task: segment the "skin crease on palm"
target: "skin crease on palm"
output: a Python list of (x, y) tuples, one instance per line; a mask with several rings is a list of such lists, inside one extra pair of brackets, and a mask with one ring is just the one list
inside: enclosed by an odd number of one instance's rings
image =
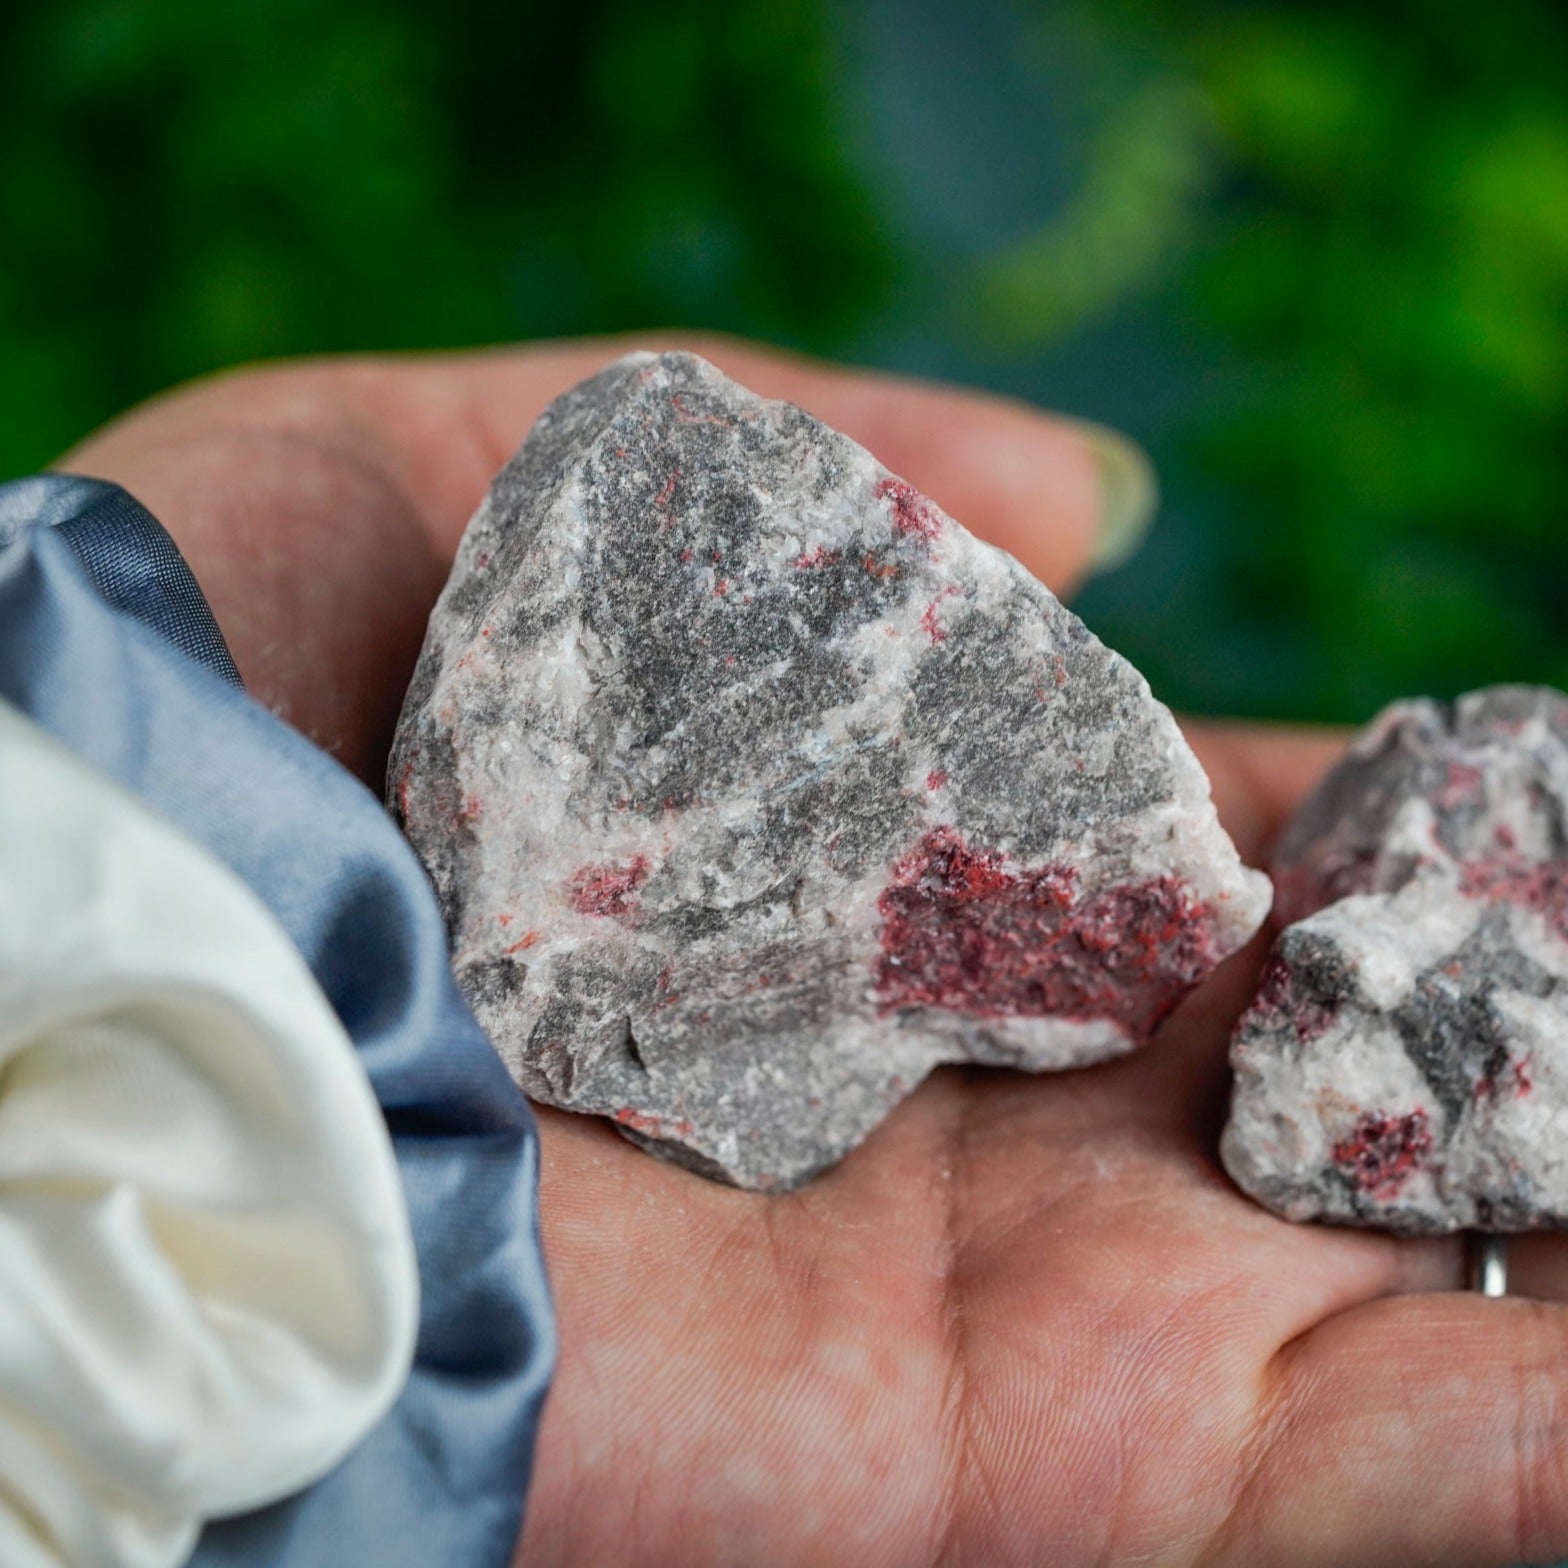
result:
[[(1515, 1244), (1511, 1300), (1464, 1293), (1458, 1240), (1410, 1241), (1282, 1223), (1239, 1196), (1215, 1159), (1226, 1099), (1225, 1038), (1261, 957), (1258, 944), (1224, 968), (1143, 1054), (1090, 1071), (1038, 1078), (977, 1070), (938, 1072), (841, 1166), (782, 1198), (732, 1191), (646, 1157), (600, 1122), (541, 1109), (543, 1227), (560, 1323), (560, 1365), (543, 1422), (519, 1561), (534, 1565), (761, 1565), (772, 1568), (1145, 1564), (1296, 1568), (1503, 1564), (1568, 1557), (1568, 1313), (1560, 1248), (1542, 1239)], [(813, 364), (732, 340), (665, 336), (420, 358), (325, 360), (229, 373), (134, 409), (62, 458), (59, 468), (119, 480), (166, 523), (204, 586), (252, 693), (377, 786), (404, 687), (459, 535), (490, 480), (552, 397), (631, 346), (690, 346), (757, 391), (794, 400), (859, 440), (977, 533), (1007, 548), (1060, 593), (1073, 587), (1090, 555), (1099, 496), (1094, 459), (1073, 426), (994, 398)], [(1250, 862), (1338, 752), (1338, 737), (1257, 727), (1188, 725), (1227, 827)]]

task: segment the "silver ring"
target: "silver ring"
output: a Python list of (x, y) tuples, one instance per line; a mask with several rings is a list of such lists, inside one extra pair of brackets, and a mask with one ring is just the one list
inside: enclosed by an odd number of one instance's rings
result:
[(1480, 1232), (1470, 1235), (1469, 1258), (1469, 1288), (1491, 1298), (1498, 1298), (1506, 1295), (1508, 1270), (1506, 1237), (1495, 1233)]

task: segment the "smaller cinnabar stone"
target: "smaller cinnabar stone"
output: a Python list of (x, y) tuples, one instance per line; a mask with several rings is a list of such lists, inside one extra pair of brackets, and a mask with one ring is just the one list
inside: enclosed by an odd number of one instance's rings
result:
[(1286, 927), (1264, 969), (1258, 993), (1232, 1039), (1235, 1091), (1221, 1154), (1245, 1191), (1282, 1215), (1414, 1232), (1527, 1230), (1568, 1225), (1568, 865), (1568, 698), (1543, 688), (1497, 687), (1443, 705), (1421, 701), (1398, 704), (1381, 714), (1302, 808), (1281, 839), (1274, 866)]

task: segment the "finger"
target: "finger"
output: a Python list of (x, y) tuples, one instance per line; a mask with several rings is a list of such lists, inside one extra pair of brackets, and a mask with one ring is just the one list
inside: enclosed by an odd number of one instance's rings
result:
[(383, 465), (364, 453), (326, 417), (289, 424), (242, 396), (248, 384), (236, 382), (215, 398), (198, 388), (132, 413), (70, 452), (57, 467), (124, 485), (167, 529), (197, 576), (250, 694), (371, 783), (377, 783), (432, 601), (450, 565), (428, 540), (424, 519)]
[(1440, 1565), (1444, 1568), (1554, 1561), (1568, 1554), (1568, 1308), (1455, 1293), (1381, 1300), (1331, 1319), (1281, 1353), (1265, 1420), (1256, 1431), (1254, 1466), (1213, 1555), (1215, 1561), (1257, 1568), (1314, 1568), (1318, 1565)]
[(450, 408), (456, 403), (470, 409), (475, 427), (486, 432), (485, 456), (456, 483), (436, 473), (439, 453), (422, 462), (414, 484), (437, 484), (433, 508), (454, 541), (495, 469), (505, 462), (549, 401), (622, 354), (636, 349), (684, 348), (702, 355), (755, 392), (795, 403), (856, 440), (972, 531), (1007, 550), (1060, 594), (1070, 590), (1097, 559), (1114, 560), (1144, 531), (1156, 495), (1147, 459), (1125, 438), (1102, 428), (1047, 415), (1015, 400), (881, 373), (844, 369), (725, 337), (655, 333), (394, 362)]
[(1348, 734), (1328, 727), (1287, 726), (1208, 720), (1182, 720), (1183, 732), (1208, 774), (1220, 819), (1246, 862), (1257, 865), (1289, 817), (1344, 752)]

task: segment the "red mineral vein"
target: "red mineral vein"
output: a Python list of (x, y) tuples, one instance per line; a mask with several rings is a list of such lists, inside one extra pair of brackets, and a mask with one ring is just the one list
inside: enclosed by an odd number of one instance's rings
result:
[(942, 529), (942, 516), (932, 502), (905, 481), (890, 477), (879, 482), (875, 489), (875, 496), (889, 503), (894, 528), (900, 535), (913, 536), (928, 544), (938, 537)]
[(939, 644), (947, 640), (948, 634), (938, 614), (942, 599), (960, 594), (962, 590), (955, 585), (949, 585), (944, 591), (930, 602), (923, 613), (920, 622), (922, 630), (926, 633), (933, 645)]
[(841, 560), (841, 552), (818, 542), (810, 552), (804, 552), (794, 560), (793, 564), (796, 569), (807, 569), (834, 566)]
[(649, 864), (646, 856), (638, 855), (629, 863), (592, 865), (581, 868), (569, 881), (568, 890), (572, 907), (582, 915), (623, 918), (634, 911), (631, 896), (648, 878)]
[(1114, 1020), (1139, 1038), (1152, 1032), (1193, 984), (1214, 966), (1212, 915), (1185, 883), (1169, 875), (1081, 896), (1076, 871), (1068, 865), (1009, 870), (996, 850), (970, 848), (956, 829), (934, 828), (893, 869), (891, 881), (879, 897), (881, 954), (875, 967), (876, 988), (884, 1011), (923, 1004), (979, 1017), (1036, 1016)]
[(1477, 1102), (1498, 1100), (1506, 1093), (1513, 1098), (1525, 1098), (1533, 1091), (1533, 1058), (1528, 1055), (1506, 1061), (1497, 1074), (1483, 1073), (1474, 1086), (1471, 1097)]

